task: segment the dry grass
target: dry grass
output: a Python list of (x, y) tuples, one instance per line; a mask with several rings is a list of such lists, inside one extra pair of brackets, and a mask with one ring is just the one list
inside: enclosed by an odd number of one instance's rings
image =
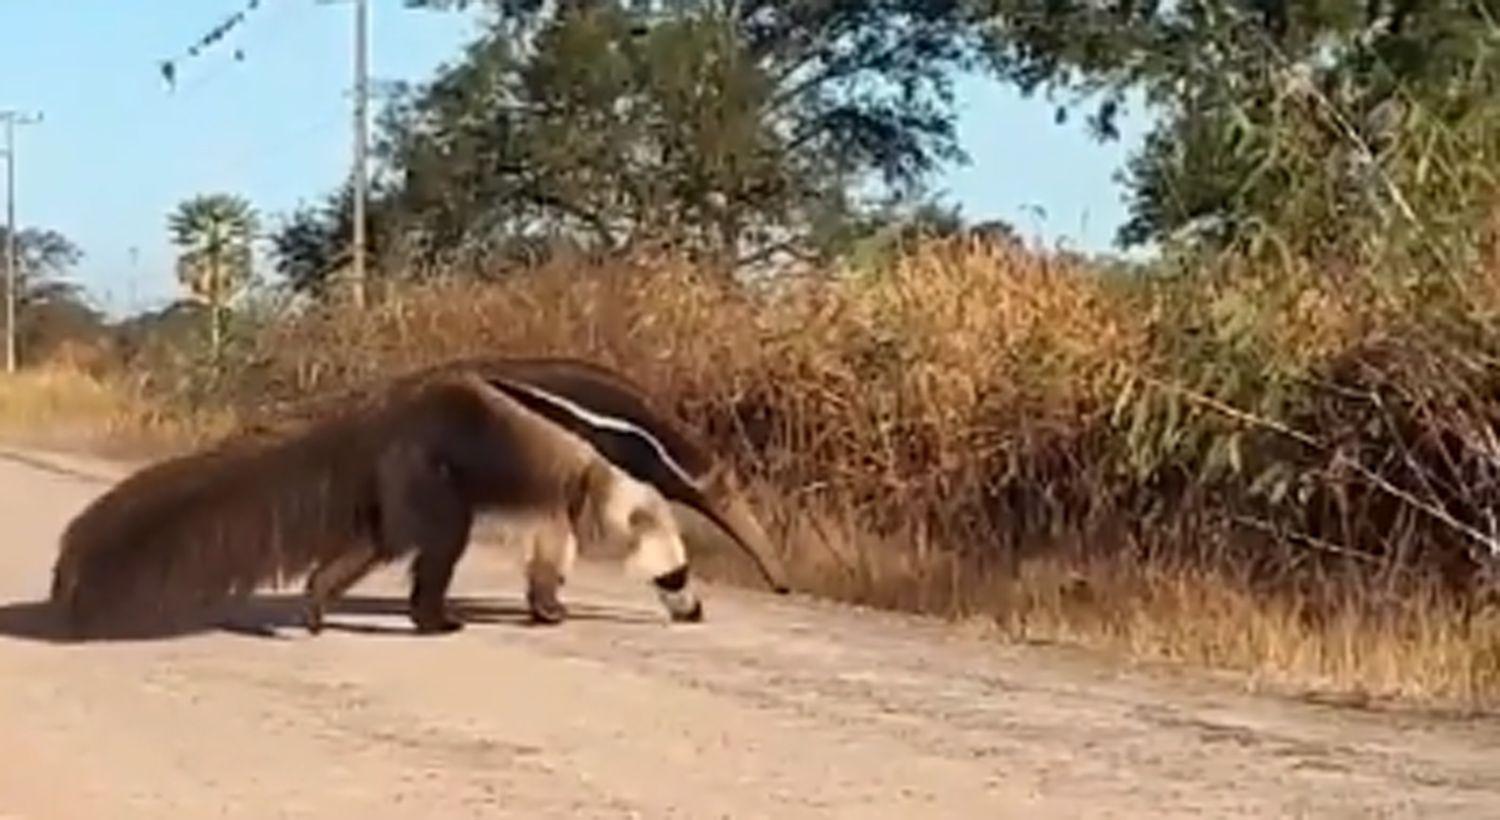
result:
[(183, 416), (170, 412), (118, 379), (97, 376), (65, 364), (57, 364), (0, 376), (0, 438), (19, 444), (127, 458), (188, 446), (229, 432), (234, 426), (229, 413), (203, 413)]
[[(900, 535), (873, 533), (853, 516), (801, 505), (793, 521), (782, 520), (792, 506), (783, 496), (762, 495), (759, 508), (781, 511), (775, 520), (796, 588), (841, 602), (989, 625), (986, 631), (1001, 640), (1072, 645), (1112, 653), (1126, 662), (1146, 660), (1222, 670), (1238, 676), (1252, 689), (1336, 697), (1343, 703), (1371, 704), (1378, 701), (1458, 710), (1493, 709), (1500, 694), (1500, 608), (1486, 608), (1476, 616), (1431, 591), (1376, 607), (1355, 588), (1341, 591), (1346, 597), (1332, 601), (1285, 591), (1266, 593), (1216, 570), (1164, 560), (1069, 556), (1068, 551), (1040, 552), (1010, 565), (971, 551), (941, 547), (917, 530)], [(698, 560), (699, 569), (711, 577), (758, 588), (758, 576), (722, 543)]]
[[(283, 413), (410, 369), (475, 354), (583, 356), (622, 368), (739, 465), (802, 590), (852, 603), (987, 622), (1014, 639), (1062, 641), (1148, 658), (1225, 668), (1277, 686), (1480, 707), (1500, 699), (1500, 626), (1455, 533), (1362, 484), (1330, 455), (1289, 441), (1275, 426), (1302, 427), (1361, 445), (1350, 452), (1405, 452), (1409, 464), (1446, 464), (1475, 494), (1455, 499), (1423, 495), (1468, 521), (1497, 485), (1475, 471), (1483, 452), (1431, 448), (1429, 432), (1479, 440), (1490, 405), (1482, 333), (1411, 333), (1413, 316), (1441, 313), (1459, 329), (1494, 302), (1470, 297), (1412, 307), (1373, 281), (1324, 278), (1311, 271), (1221, 272), (1190, 283), (1130, 283), (1021, 249), (940, 244), (917, 252), (877, 275), (802, 280), (755, 292), (727, 289), (669, 261), (599, 266), (559, 265), (487, 283), (451, 282), (401, 288), (363, 315), (337, 308), (266, 327), (234, 369), (211, 380), (155, 378), (152, 398), (176, 409), (190, 391), (196, 415), (182, 427), (200, 432)], [(109, 420), (115, 431), (162, 416), (109, 393), (141, 394), (137, 384), (76, 382), (81, 417)], [(758, 583), (736, 554), (705, 547), (699, 565), (717, 578)], [(1417, 488), (1431, 476), (1371, 461), (1394, 486)], [(1246, 517), (1285, 528), (1282, 538), (1244, 531), (1232, 521)], [(1380, 397), (1379, 416), (1343, 394)], [(1428, 375), (1405, 377), (1391, 361), (1421, 364)], [(5, 409), (0, 414), (42, 420), (55, 412)], [(1306, 386), (1319, 380), (1349, 387), (1344, 393)], [(1267, 502), (1283, 472), (1290, 490)], [(1390, 346), (1417, 337), (1428, 347)]]

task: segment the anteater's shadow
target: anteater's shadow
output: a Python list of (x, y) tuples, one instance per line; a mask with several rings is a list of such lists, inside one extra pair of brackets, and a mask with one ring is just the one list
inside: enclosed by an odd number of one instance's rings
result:
[[(46, 601), (29, 601), (0, 604), (0, 637), (51, 643), (77, 643), (87, 641), (137, 641), (164, 640), (211, 632), (224, 632), (253, 637), (285, 640), (307, 634), (302, 623), (302, 596), (291, 594), (258, 594), (220, 607), (213, 612), (189, 619), (114, 624), (83, 637), (73, 635)], [(403, 596), (347, 595), (330, 607), (324, 619), (324, 631), (371, 635), (416, 636), (408, 616), (408, 602)], [(536, 628), (523, 601), (496, 598), (454, 597), (449, 600), (453, 612), (469, 627), (498, 625), (522, 628)], [(626, 623), (655, 623), (661, 619), (639, 610), (596, 606), (569, 601), (569, 620)]]

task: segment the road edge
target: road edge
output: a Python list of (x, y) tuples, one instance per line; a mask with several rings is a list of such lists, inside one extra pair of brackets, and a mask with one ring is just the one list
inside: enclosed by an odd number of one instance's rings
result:
[(0, 459), (54, 474), (94, 483), (106, 484), (115, 482), (139, 465), (130, 461), (82, 455), (61, 450), (22, 445), (0, 440)]

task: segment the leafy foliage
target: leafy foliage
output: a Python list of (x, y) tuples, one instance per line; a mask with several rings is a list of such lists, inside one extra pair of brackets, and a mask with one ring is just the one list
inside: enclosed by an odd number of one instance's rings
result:
[(1328, 253), (1370, 260), (1402, 239), (1432, 240), (1435, 235), (1468, 241), (1495, 191), (1491, 168), (1500, 144), (1495, 91), (1499, 67), (1492, 46), (1496, 3), (1459, 0), (1432, 2), (1325, 0), (1293, 4), (1284, 0), (1189, 0), (1179, 3), (992, 0), (983, 4), (993, 17), (993, 67), (1028, 91), (1044, 87), (1104, 96), (1090, 123), (1104, 137), (1112, 134), (1127, 91), (1142, 90), (1161, 116), (1155, 130), (1125, 171), (1132, 198), (1132, 217), (1120, 234), (1127, 244), (1174, 238), (1208, 250), (1238, 243), (1254, 247), (1269, 240), (1284, 254)]
[[(64, 342), (96, 339), (105, 331), (103, 317), (89, 302), (83, 288), (66, 277), (84, 256), (82, 250), (63, 234), (51, 229), (27, 228), (17, 232), (17, 347), (23, 361), (35, 361), (45, 357)], [(0, 249), (7, 247), (6, 228), (0, 225)], [(0, 311), (0, 328), (4, 328), (5, 316)]]
[[(63, 278), (83, 257), (83, 251), (61, 233), (48, 229), (29, 228), (18, 231), (16, 237), (17, 266), (16, 264), (18, 311), (41, 302), (81, 299), (81, 287)], [(0, 224), (0, 262), (4, 257), (4, 249), (8, 247), (7, 229)]]
[(447, 253), (470, 259), (497, 248), (560, 247), (607, 252), (666, 246), (727, 271), (775, 259), (810, 260), (819, 254), (821, 229), (855, 213), (849, 192), (867, 182), (898, 198), (912, 196), (942, 163), (964, 158), (954, 134), (950, 72), (974, 57), (977, 42), (957, 2), (882, 0), (877, 2), (721, 3), (566, 3), (547, 13), (525, 4), (498, 4), (491, 28), (459, 62), (390, 113), (383, 155), (399, 183), (397, 202), (405, 220), (398, 229), (420, 259)]
[[(271, 260), (290, 291), (320, 299), (331, 296), (333, 281), (349, 265), (352, 258), (353, 208), (353, 186), (347, 183), (315, 205), (298, 207), (269, 235)], [(379, 186), (371, 186), (367, 200), (366, 215), (368, 220), (366, 246), (372, 262), (367, 273), (373, 281), (382, 281), (391, 275), (387, 263), (387, 246), (396, 239), (391, 226), (392, 214), (388, 194)]]
[(254, 274), (252, 244), (258, 233), (258, 216), (246, 199), (228, 194), (205, 194), (184, 201), (167, 218), (173, 241), (181, 251), (178, 260), (178, 278), (191, 295), (209, 308), (211, 345), (216, 356), (222, 344), (224, 312), (228, 303), (250, 283)]

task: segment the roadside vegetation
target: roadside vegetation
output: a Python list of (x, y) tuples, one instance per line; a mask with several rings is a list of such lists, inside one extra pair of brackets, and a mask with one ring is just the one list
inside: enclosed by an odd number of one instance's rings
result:
[[(259, 284), (240, 239), (255, 226), (248, 204), (220, 195), (172, 222), (194, 301), (117, 323), (77, 311), (58, 293), (30, 300), (27, 372), (0, 383), (0, 431), (85, 443), (139, 439), (161, 453), (239, 428), (283, 424), (393, 375), (458, 356), (546, 353), (588, 357), (623, 369), (727, 455), (748, 479), (802, 591), (849, 602), (979, 622), (1004, 639), (1054, 641), (1234, 671), (1278, 687), (1372, 699), (1493, 707), (1500, 695), (1500, 285), (1492, 171), (1500, 156), (1487, 19), (1468, 5), (1196, 3), (1108, 14), (1084, 3), (806, 4), (801, 17), (725, 16), (710, 4), (644, 18), (604, 4), (551, 17), (495, 6), (492, 32), (451, 68), (389, 109), (372, 225), (370, 300), (361, 308), (347, 295), (348, 191), (288, 218), (268, 237), (279, 285)], [(921, 191), (930, 170), (958, 153), (942, 77), (979, 66), (1016, 83), (1092, 94), (1090, 125), (1106, 138), (1130, 94), (1151, 99), (1157, 124), (1125, 173), (1133, 213), (1120, 238), (1156, 246), (1142, 262), (1028, 246), (1004, 223), (972, 224)], [(714, 551), (703, 560), (721, 579), (755, 583), (749, 569)], [(890, 196), (874, 204), (852, 198), (850, 179), (881, 180)], [(794, 83), (803, 61), (843, 71)], [(878, 79), (908, 94), (852, 94)], [(823, 25), (854, 40), (793, 37)]]

